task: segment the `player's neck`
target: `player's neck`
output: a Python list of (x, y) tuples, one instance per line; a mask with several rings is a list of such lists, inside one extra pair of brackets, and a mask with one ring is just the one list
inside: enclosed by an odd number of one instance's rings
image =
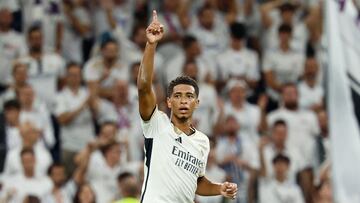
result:
[(171, 121), (174, 125), (177, 128), (183, 132), (187, 135), (190, 135), (194, 133), (194, 128), (192, 124), (192, 119), (190, 118), (185, 120), (181, 120), (174, 117), (176, 116), (172, 116)]

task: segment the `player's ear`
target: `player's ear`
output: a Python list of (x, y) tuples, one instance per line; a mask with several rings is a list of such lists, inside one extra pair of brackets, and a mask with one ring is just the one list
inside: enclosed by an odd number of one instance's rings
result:
[(201, 100), (197, 99), (196, 100), (195, 108), (198, 108), (200, 103), (200, 101)]
[(167, 105), (170, 110), (172, 106), (171, 105), (171, 101), (170, 97), (167, 97)]

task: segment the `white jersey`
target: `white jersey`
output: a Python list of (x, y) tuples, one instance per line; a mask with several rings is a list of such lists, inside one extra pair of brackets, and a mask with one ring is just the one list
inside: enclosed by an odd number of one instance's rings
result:
[(153, 113), (149, 121), (142, 121), (142, 126), (145, 139), (145, 152), (146, 154), (144, 168), (145, 177), (142, 189), (141, 203), (190, 203), (194, 202), (198, 178), (205, 175), (206, 164), (210, 147), (208, 137), (202, 133), (196, 130), (193, 134), (188, 136), (176, 128), (171, 122), (167, 115), (156, 108)]

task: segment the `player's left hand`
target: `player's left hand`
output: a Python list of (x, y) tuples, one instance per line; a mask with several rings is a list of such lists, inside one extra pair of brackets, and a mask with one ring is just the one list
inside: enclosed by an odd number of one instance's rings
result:
[(234, 183), (224, 182), (221, 186), (220, 192), (222, 196), (227, 197), (225, 198), (235, 199), (237, 194), (237, 184)]

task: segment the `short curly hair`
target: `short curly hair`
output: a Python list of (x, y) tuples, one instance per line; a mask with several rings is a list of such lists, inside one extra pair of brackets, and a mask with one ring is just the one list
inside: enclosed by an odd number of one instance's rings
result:
[(195, 80), (188, 76), (180, 76), (172, 80), (168, 86), (167, 93), (167, 97), (170, 97), (172, 95), (174, 87), (180, 84), (190, 85), (194, 87), (196, 96), (198, 97), (199, 93), (199, 88), (197, 82)]

